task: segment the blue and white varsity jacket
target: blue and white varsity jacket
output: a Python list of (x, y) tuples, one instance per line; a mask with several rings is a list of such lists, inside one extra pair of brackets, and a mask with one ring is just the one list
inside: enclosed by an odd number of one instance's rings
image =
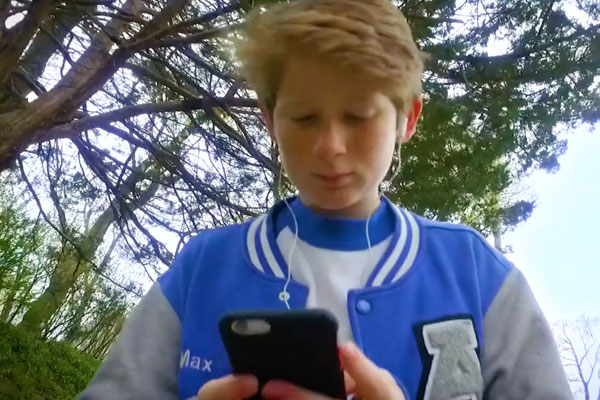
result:
[[(456, 399), (559, 400), (572, 398), (551, 331), (522, 274), (473, 230), (459, 225), (430, 221), (395, 206), (385, 199), (393, 210), (394, 228), (389, 246), (363, 288), (349, 290), (347, 302), (348, 314), (355, 342), (377, 365), (390, 371), (409, 399), (444, 400)], [(276, 243), (278, 218), (285, 205), (281, 201), (267, 213), (242, 224), (204, 231), (189, 241), (177, 257), (171, 269), (162, 275), (136, 307), (92, 382), (79, 399), (193, 399), (204, 382), (232, 373), (218, 330), (218, 319), (228, 311), (239, 309), (286, 309), (279, 297), (287, 274), (287, 265)], [(306, 287), (293, 280), (288, 288), (290, 308), (305, 308), (308, 292)]]

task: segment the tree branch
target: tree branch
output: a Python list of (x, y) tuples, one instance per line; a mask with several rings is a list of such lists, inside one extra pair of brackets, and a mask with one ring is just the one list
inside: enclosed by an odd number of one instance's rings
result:
[[(7, 168), (24, 147), (36, 141), (35, 135), (50, 127), (57, 119), (64, 118), (71, 114), (106, 82), (130, 55), (125, 51), (118, 49), (110, 57), (110, 51), (115, 44), (111, 38), (120, 36), (121, 33), (130, 28), (128, 23), (113, 19), (103, 27), (104, 31), (97, 34), (90, 45), (61, 81), (50, 91), (33, 102), (28, 104), (26, 108), (0, 115), (0, 170)], [(123, 9), (134, 14), (139, 12), (143, 4), (142, 0), (126, 0)]]
[(171, 26), (165, 29), (163, 33), (168, 34), (180, 31), (184, 28), (195, 25), (199, 25), (206, 24), (212, 21), (220, 16), (239, 10), (241, 7), (241, 1), (232, 1), (229, 5), (207, 13), (197, 18), (193, 18)]
[(224, 36), (225, 34), (233, 32), (241, 28), (244, 24), (232, 24), (227, 26), (211, 29), (198, 33), (178, 38), (174, 38), (157, 40), (145, 40), (141, 42), (130, 45), (127, 48), (135, 52), (151, 48), (172, 47), (176, 47), (188, 44), (196, 43), (200, 43), (212, 38)]
[[(79, 135), (83, 131), (104, 126), (111, 123), (144, 114), (181, 111), (187, 111), (201, 109), (209, 109), (215, 106), (212, 100), (204, 98), (196, 98), (178, 101), (174, 101), (159, 103), (150, 103), (124, 107), (124, 108), (95, 116), (83, 118), (67, 124), (56, 127), (39, 136), (38, 142), (59, 138), (72, 138)], [(219, 98), (218, 101), (236, 107), (248, 107), (252, 108), (258, 106), (257, 101), (253, 99), (239, 98)]]
[(536, 46), (530, 49), (525, 49), (506, 54), (494, 56), (475, 56), (469, 55), (452, 57), (451, 60), (468, 62), (472, 64), (487, 64), (500, 63), (515, 62), (522, 58), (527, 57), (535, 53), (547, 50), (561, 43), (571, 41), (579, 37), (584, 36), (592, 37), (600, 31), (600, 24), (596, 24), (586, 29), (580, 29), (570, 35), (564, 37), (560, 37), (552, 41), (546, 43), (542, 45)]
[(146, 68), (130, 63), (125, 63), (124, 67), (129, 69), (139, 76), (144, 76), (151, 79), (156, 82), (161, 84), (166, 87), (170, 89), (174, 92), (183, 96), (187, 98), (197, 98), (197, 95), (182, 87), (177, 85), (172, 81), (161, 76), (153, 72)]
[(0, 44), (0, 71), (3, 71), (0, 75), (0, 87), (4, 86), (7, 82), (12, 72), (17, 66), (18, 61), (26, 47), (36, 33), (39, 27), (51, 14), (58, 7), (58, 0), (39, 0), (32, 3), (24, 19), (19, 23), (8, 30)]

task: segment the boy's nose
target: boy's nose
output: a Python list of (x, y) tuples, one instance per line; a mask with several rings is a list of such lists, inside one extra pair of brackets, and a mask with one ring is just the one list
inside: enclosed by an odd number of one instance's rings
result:
[(335, 122), (331, 122), (324, 125), (317, 134), (317, 139), (315, 145), (315, 152), (317, 156), (326, 159), (332, 159), (342, 154), (345, 154), (347, 150), (346, 145), (346, 134), (344, 126)]

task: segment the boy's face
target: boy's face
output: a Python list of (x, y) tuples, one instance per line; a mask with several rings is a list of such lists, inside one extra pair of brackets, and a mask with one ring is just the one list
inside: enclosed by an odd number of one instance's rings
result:
[(303, 203), (317, 211), (350, 218), (365, 218), (379, 205), (378, 188), (390, 166), (396, 141), (407, 141), (413, 131), (420, 111), (420, 101), (412, 107), (419, 106), (407, 117), (397, 118), (396, 108), (385, 94), (382, 84), (374, 79), (326, 61), (296, 53), (290, 56), (279, 87), (276, 105), (272, 114), (265, 112), (265, 118), (271, 136), (278, 144), (284, 168), (292, 181), (297, 187)]

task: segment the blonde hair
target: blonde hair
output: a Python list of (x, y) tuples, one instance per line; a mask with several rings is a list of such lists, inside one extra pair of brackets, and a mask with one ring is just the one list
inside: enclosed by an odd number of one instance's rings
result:
[(388, 95), (399, 111), (405, 116), (413, 100), (420, 97), (422, 92), (422, 77), (426, 55), (417, 48), (406, 19), (398, 9), (387, 0), (299, 0), (289, 3), (279, 3), (268, 8), (256, 7), (250, 12), (241, 38), (235, 44), (241, 72), (251, 88), (255, 90), (260, 102), (272, 111), (276, 102), (276, 95), (287, 57), (292, 50), (303, 50), (312, 55), (328, 58), (344, 66), (355, 68), (386, 83)]

